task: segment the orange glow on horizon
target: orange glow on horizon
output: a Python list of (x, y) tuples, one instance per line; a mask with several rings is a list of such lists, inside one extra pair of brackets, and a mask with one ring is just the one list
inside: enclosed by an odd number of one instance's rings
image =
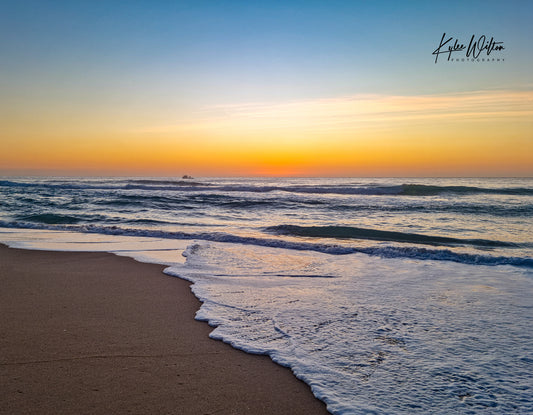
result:
[(240, 176), (444, 176), (508, 175), (533, 176), (533, 91), (482, 91), (465, 94), (407, 97), (365, 96), (275, 104), (230, 105), (213, 108), (200, 118), (189, 118), (176, 123), (163, 125), (101, 124), (92, 125), (87, 119), (70, 123), (52, 117), (38, 124), (38, 129), (8, 120), (2, 133), (2, 142), (6, 149), (0, 156), (0, 173), (33, 172), (37, 174), (68, 174), (151, 175)]

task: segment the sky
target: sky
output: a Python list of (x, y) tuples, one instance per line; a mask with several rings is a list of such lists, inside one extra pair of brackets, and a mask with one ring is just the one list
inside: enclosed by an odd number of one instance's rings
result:
[[(533, 1), (494, 1), (268, 1), (45, 1), (4, 1), (0, 5), (0, 175), (16, 175), (271, 176), (533, 176)], [(503, 43), (504, 50), (481, 51), (478, 61), (467, 58), (466, 49), (447, 54), (433, 55), (445, 32), (450, 41), (468, 46), (472, 35)]]

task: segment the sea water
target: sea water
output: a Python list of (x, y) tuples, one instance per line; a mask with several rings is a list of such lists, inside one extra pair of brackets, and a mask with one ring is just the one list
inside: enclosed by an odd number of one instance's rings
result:
[(268, 354), (275, 361), (292, 369), (296, 376), (308, 383), (316, 396), (326, 402), (332, 414), (393, 413), (533, 413), (533, 332), (530, 325), (533, 314), (533, 179), (159, 179), (135, 178), (90, 179), (57, 178), (6, 178), (0, 181), (0, 241), (13, 246), (38, 249), (106, 251), (168, 266), (165, 273), (193, 281), (192, 291), (204, 302), (196, 318), (207, 321), (214, 329), (210, 336), (252, 353)]

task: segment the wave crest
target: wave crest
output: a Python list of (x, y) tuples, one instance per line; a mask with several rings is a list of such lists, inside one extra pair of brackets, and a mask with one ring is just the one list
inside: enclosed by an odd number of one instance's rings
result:
[(285, 225), (278, 225), (265, 228), (266, 232), (282, 235), (322, 238), (349, 239), (357, 239), (385, 241), (434, 245), (468, 245), (484, 247), (518, 247), (518, 244), (510, 242), (479, 239), (465, 239), (446, 237), (399, 232), (344, 226), (307, 226)]
[(359, 253), (386, 258), (406, 258), (422, 260), (450, 261), (464, 264), (493, 266), (504, 265), (510, 265), (520, 267), (533, 268), (533, 258), (504, 256), (478, 255), (454, 252), (447, 249), (431, 249), (416, 247), (349, 247), (330, 244), (303, 242), (296, 242), (273, 239), (246, 237), (219, 232), (205, 233), (170, 232), (164, 231), (127, 228), (127, 229), (114, 226), (78, 225), (48, 225), (40, 223), (23, 223), (0, 221), (0, 227), (11, 228), (22, 228), (56, 230), (113, 235), (162, 238), (173, 239), (196, 240), (245, 244), (276, 248), (314, 251), (334, 255), (342, 255)]
[(23, 188), (34, 187), (66, 189), (145, 190), (190, 192), (196, 192), (204, 190), (226, 192), (261, 193), (280, 192), (302, 194), (374, 195), (379, 196), (433, 196), (444, 194), (473, 195), (477, 194), (512, 195), (533, 196), (533, 188), (525, 187), (495, 188), (487, 188), (471, 186), (444, 186), (413, 184), (389, 185), (391, 186), (379, 185), (328, 184), (320, 185), (288, 185), (284, 186), (255, 184), (218, 184), (200, 181), (179, 180), (141, 179), (127, 180), (113, 184), (109, 182), (67, 183), (69, 182), (55, 184), (36, 182), (32, 183), (9, 180), (0, 180), (0, 187), (19, 187)]

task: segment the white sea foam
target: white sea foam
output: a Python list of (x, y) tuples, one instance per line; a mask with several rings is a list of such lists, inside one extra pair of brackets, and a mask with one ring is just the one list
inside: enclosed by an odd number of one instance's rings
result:
[(489, 408), (494, 413), (527, 412), (533, 410), (530, 398), (533, 349), (528, 334), (532, 309), (529, 293), (533, 287), (532, 274), (526, 271), (510, 272), (508, 267), (483, 267), (441, 262), (425, 262), (373, 258), (363, 254), (354, 254), (341, 257), (307, 252), (218, 243), (198, 243), (188, 247), (186, 265), (166, 269), (169, 274), (183, 276), (194, 282), (193, 291), (204, 302), (196, 317), (216, 327), (210, 336), (252, 353), (268, 354), (278, 363), (291, 367), (295, 374), (311, 386), (315, 395), (326, 402), (330, 411), (336, 414), (377, 413), (421, 413), (482, 412)]

